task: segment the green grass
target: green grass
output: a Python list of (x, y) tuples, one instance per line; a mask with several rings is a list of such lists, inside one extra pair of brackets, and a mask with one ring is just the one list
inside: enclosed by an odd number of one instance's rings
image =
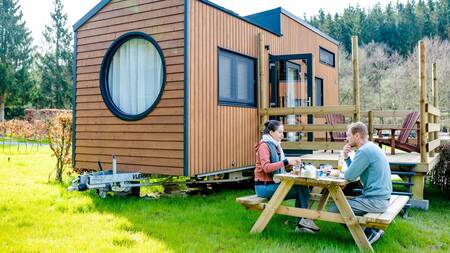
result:
[[(257, 218), (259, 213), (246, 210), (235, 202), (235, 197), (251, 194), (250, 190), (228, 190), (208, 196), (176, 197), (169, 197), (151, 200), (113, 196), (106, 199), (99, 199), (94, 192), (67, 192), (64, 186), (47, 182), (47, 177), (55, 162), (48, 148), (42, 148), (38, 151), (14, 153), (10, 155), (0, 152), (0, 252), (215, 252), (359, 252), (350, 234), (341, 225), (324, 222), (316, 222), (323, 229), (317, 235), (297, 234), (292, 229), (293, 219), (276, 215), (263, 233), (258, 235), (249, 235), (249, 230)], [(391, 225), (382, 239), (374, 245), (375, 252), (448, 252), (450, 240), (450, 200), (436, 194), (427, 194), (431, 208), (428, 212), (411, 210), (409, 219), (398, 218)], [(289, 225), (284, 224), (289, 219)]]

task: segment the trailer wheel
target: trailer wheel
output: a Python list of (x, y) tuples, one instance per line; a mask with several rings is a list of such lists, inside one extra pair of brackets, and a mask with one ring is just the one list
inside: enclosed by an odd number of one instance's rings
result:
[[(135, 187), (130, 187), (130, 189), (126, 191), (119, 192), (115, 192), (116, 195), (120, 196), (124, 196), (140, 197), (140, 186), (133, 186)], [(128, 183), (137, 184), (141, 183), (138, 181), (132, 181)]]
[(140, 197), (140, 187), (138, 186), (136, 187), (131, 187), (130, 197), (131, 196), (136, 197)]
[(102, 190), (96, 189), (98, 190), (96, 190), (99, 197), (103, 199), (105, 199), (107, 196), (107, 192)]

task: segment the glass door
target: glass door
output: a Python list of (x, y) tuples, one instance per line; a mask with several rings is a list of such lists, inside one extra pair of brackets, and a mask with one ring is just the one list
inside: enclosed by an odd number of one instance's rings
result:
[[(291, 107), (297, 107), (310, 106), (312, 99), (311, 97), (312, 93), (312, 84), (309, 72), (312, 72), (312, 65), (310, 62), (311, 54), (302, 54), (300, 55), (294, 55), (270, 56), (270, 83), (269, 81), (270, 91), (269, 95), (270, 99), (270, 107), (276, 107), (280, 108)], [(313, 120), (308, 117), (299, 115), (288, 115), (284, 117), (275, 117), (282, 122), (286, 126), (304, 124)], [(304, 137), (303, 133), (297, 132), (286, 132), (286, 140), (291, 142), (302, 140)]]

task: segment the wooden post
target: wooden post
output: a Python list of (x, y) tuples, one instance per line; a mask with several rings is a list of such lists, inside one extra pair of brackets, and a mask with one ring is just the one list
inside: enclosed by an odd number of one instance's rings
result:
[(427, 102), (426, 83), (426, 62), (425, 45), (424, 41), (420, 40), (418, 44), (419, 50), (418, 49), (419, 58), (418, 56), (419, 62), (419, 96), (420, 102), (419, 100), (420, 108), (420, 134), (419, 138), (420, 148), (421, 163), (428, 163), (428, 154), (426, 149), (427, 139), (426, 127), (427, 119), (427, 115), (425, 107)]
[(359, 70), (358, 49), (358, 36), (352, 36), (352, 56), (353, 76), (353, 88), (354, 102), (356, 113), (355, 111), (354, 117), (354, 121), (360, 121), (360, 97), (359, 76)]
[[(435, 123), (435, 118), (433, 114), (429, 113), (427, 113), (428, 115), (428, 123)], [(428, 141), (430, 142), (434, 140), (434, 132), (430, 132), (432, 131), (428, 132)], [(432, 71), (432, 78), (431, 93), (433, 96), (434, 99), (434, 84), (433, 82), (434, 76)], [(432, 151), (429, 152), (429, 156), (433, 158), (435, 153), (433, 149)], [(432, 66), (433, 68), (434, 64), (434, 62)], [(432, 100), (433, 102), (434, 105), (434, 100)], [(430, 102), (431, 104), (431, 101)]]
[[(309, 73), (311, 74), (312, 80), (312, 89), (311, 98), (310, 96), (311, 101), (310, 106), (316, 106), (317, 102), (315, 98), (315, 93), (316, 91), (315, 86), (316, 88), (315, 81), (315, 73), (314, 58), (314, 54), (312, 54), (311, 57), (310, 71), (308, 68)], [(314, 132), (308, 132), (307, 135), (307, 140), (309, 141), (313, 141), (314, 143), (315, 139)], [(307, 124), (314, 124), (314, 116), (312, 115), (308, 115), (307, 118)]]
[[(259, 110), (268, 108), (268, 88), (265, 81), (266, 77), (265, 68), (265, 59), (266, 55), (265, 52), (264, 37), (262, 33), (258, 33), (259, 59), (259, 101)], [(259, 117), (260, 121), (258, 128), (266, 122), (269, 118), (266, 114), (265, 116)]]
[(369, 111), (368, 114), (368, 128), (369, 140), (372, 141), (373, 141), (373, 111)]
[[(439, 96), (438, 91), (439, 93), (438, 87), (436, 71), (436, 63), (433, 63), (432, 66), (432, 86), (434, 91), (433, 96), (433, 104), (438, 110), (439, 108)], [(439, 138), (439, 132), (434, 132), (433, 137), (434, 141), (435, 140)], [(434, 122), (432, 123), (437, 123), (438, 125), (440, 120), (438, 116), (434, 116)]]
[(413, 198), (416, 199), (423, 199), (423, 193), (425, 182), (425, 178), (423, 173), (416, 173), (416, 175), (414, 175), (413, 180), (414, 185), (412, 187)]
[[(428, 141), (430, 142), (434, 140), (434, 133), (436, 132), (431, 132), (431, 130), (428, 134), (427, 132), (428, 136)], [(428, 114), (428, 123), (434, 123), (434, 115), (430, 114)], [(435, 153), (433, 149), (432, 151), (429, 152), (429, 156), (432, 157), (434, 157)]]

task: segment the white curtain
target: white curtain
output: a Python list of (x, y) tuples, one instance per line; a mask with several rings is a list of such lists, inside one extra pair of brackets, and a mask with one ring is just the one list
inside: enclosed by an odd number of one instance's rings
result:
[(232, 63), (232, 58), (224, 54), (220, 54), (222, 55), (219, 55), (219, 79), (220, 77), (219, 85), (219, 95), (221, 99), (225, 99), (229, 100), (233, 98), (232, 95)]
[(162, 59), (154, 45), (145, 39), (135, 38), (123, 43), (115, 53), (112, 61), (109, 67), (108, 86), (110, 95), (115, 105), (124, 113), (132, 115), (136, 115), (145, 111), (155, 102), (162, 86), (163, 73), (162, 72)]
[[(287, 102), (286, 107), (295, 107), (296, 105), (295, 101), (296, 97), (295, 90), (295, 86), (300, 84), (296, 81), (298, 73), (297, 68), (287, 67), (287, 98)], [(296, 115), (287, 115), (287, 125), (296, 125)], [(289, 132), (288, 131), (287, 136), (288, 141), (297, 141), (297, 139), (296, 132)]]
[(237, 66), (237, 98), (240, 100), (246, 101), (250, 102), (251, 101), (249, 89), (249, 83), (251, 82), (249, 74), (250, 74), (250, 67), (248, 63), (243, 61), (238, 61)]

